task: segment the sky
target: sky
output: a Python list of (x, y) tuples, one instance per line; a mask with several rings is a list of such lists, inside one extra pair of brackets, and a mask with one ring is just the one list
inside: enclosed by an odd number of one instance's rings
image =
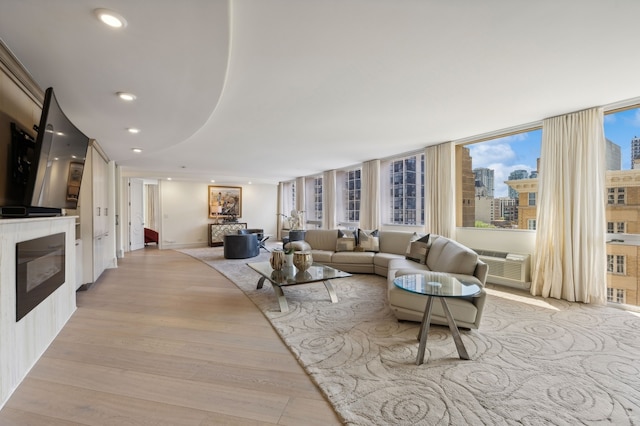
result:
[[(470, 154), (472, 158), (472, 168), (485, 167), (494, 170), (495, 197), (508, 197), (508, 186), (504, 183), (508, 178), (510, 173), (515, 170), (523, 169), (530, 173), (532, 170), (536, 170), (536, 161), (540, 154), (542, 129), (510, 136), (467, 146), (470, 150)], [(630, 169), (630, 141), (635, 136), (640, 136), (640, 108), (634, 109), (606, 115), (604, 119), (605, 137), (621, 146), (622, 162), (622, 169)]]

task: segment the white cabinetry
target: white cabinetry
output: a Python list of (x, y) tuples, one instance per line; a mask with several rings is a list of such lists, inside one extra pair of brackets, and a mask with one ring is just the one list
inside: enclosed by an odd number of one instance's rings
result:
[(96, 142), (92, 141), (87, 154), (85, 168), (81, 190), (79, 213), (83, 252), (82, 284), (91, 284), (99, 278), (106, 268), (115, 267), (115, 221), (110, 203), (109, 193), (113, 188), (114, 179), (110, 174), (108, 160)]

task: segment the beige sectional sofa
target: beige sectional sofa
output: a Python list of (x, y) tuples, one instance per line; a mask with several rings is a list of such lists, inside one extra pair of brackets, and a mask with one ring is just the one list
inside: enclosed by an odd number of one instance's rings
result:
[[(364, 273), (375, 274), (387, 277), (389, 305), (399, 320), (421, 321), (426, 303), (426, 296), (417, 295), (397, 288), (393, 283), (394, 278), (401, 275), (421, 273), (428, 271), (433, 271), (449, 273), (466, 282), (478, 284), (483, 290), (479, 296), (465, 299), (449, 299), (448, 304), (458, 326), (462, 328), (479, 328), (486, 297), (484, 289), (488, 268), (486, 264), (480, 260), (475, 252), (455, 241), (441, 236), (431, 235), (429, 239), (430, 247), (424, 264), (406, 258), (411, 241), (416, 238), (413, 232), (393, 231), (378, 231), (379, 251), (336, 251), (338, 240), (338, 230), (315, 229), (306, 231), (305, 240), (291, 243), (296, 250), (311, 250), (314, 261), (352, 273)], [(446, 325), (447, 321), (440, 304), (434, 303), (431, 318), (432, 323)]]

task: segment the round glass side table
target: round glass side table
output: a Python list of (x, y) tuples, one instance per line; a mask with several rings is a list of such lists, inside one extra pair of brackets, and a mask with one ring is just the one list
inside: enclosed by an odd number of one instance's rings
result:
[(446, 301), (449, 298), (457, 298), (472, 297), (478, 295), (481, 291), (480, 285), (470, 283), (466, 283), (446, 273), (429, 272), (418, 274), (403, 275), (395, 278), (393, 282), (395, 286), (405, 291), (426, 296), (427, 300), (422, 322), (418, 336), (419, 344), (417, 359), (415, 364), (420, 365), (424, 362), (424, 358), (430, 322), (431, 312), (434, 298), (439, 298), (442, 304), (443, 309), (459, 355), (461, 359), (470, 360), (469, 356), (460, 336), (459, 330), (456, 324)]

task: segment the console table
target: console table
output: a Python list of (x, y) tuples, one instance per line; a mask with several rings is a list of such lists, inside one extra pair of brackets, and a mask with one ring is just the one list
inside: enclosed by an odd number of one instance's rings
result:
[(222, 224), (208, 224), (208, 242), (209, 246), (219, 246), (223, 245), (223, 241), (224, 235), (229, 234), (233, 234), (237, 233), (241, 229), (247, 229), (247, 223), (226, 223)]

